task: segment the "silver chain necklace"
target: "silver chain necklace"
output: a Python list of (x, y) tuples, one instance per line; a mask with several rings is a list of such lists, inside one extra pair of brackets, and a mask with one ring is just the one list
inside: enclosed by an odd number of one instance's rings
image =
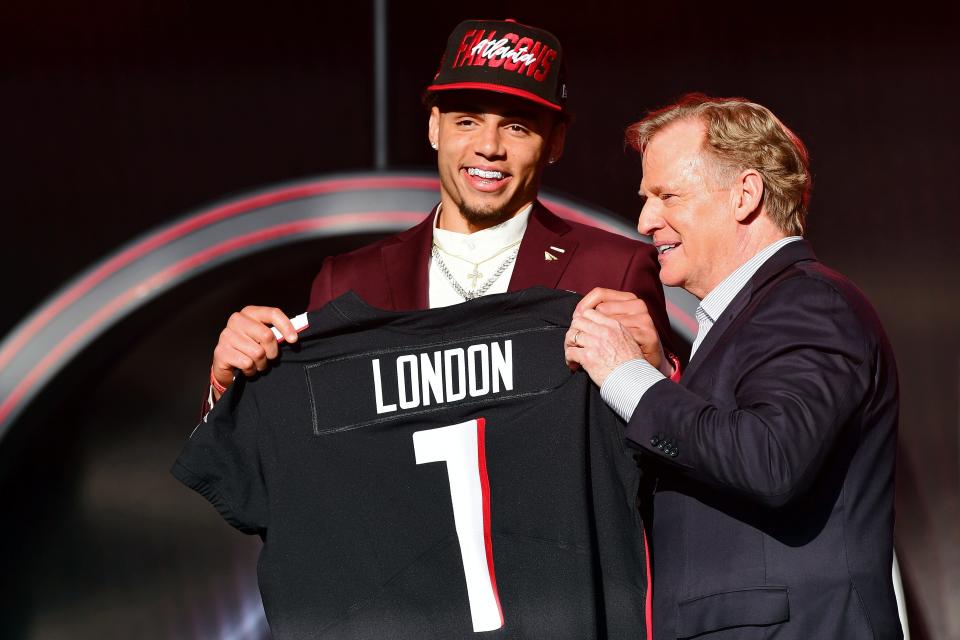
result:
[[(431, 254), (436, 263), (439, 270), (458, 294), (466, 300), (470, 300), (484, 295), (513, 262), (517, 257), (520, 246), (516, 246), (499, 266), (494, 274), (484, 282), (480, 288), (472, 291), (465, 290), (455, 278), (441, 257), (439, 247), (435, 244), (432, 248)], [(483, 276), (479, 272), (479, 263), (475, 263), (474, 272), (468, 276), (473, 280), (475, 287), (477, 279)]]

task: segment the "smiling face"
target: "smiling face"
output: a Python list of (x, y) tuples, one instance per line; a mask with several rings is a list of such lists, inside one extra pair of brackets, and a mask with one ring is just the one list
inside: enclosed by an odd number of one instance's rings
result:
[(564, 127), (553, 114), (522, 99), (490, 92), (459, 92), (455, 95), (445, 96), (440, 105), (432, 107), (429, 125), (429, 140), (437, 146), (438, 167), (441, 184), (441, 227), (457, 231), (470, 232), (496, 225), (513, 216), (536, 199), (543, 168), (549, 158), (558, 159), (563, 147)]
[(743, 262), (743, 226), (737, 220), (736, 201), (732, 196), (732, 187), (719, 187), (714, 162), (702, 149), (705, 132), (703, 124), (692, 118), (671, 123), (653, 136), (643, 153), (643, 176), (640, 192), (644, 202), (638, 224), (638, 231), (652, 237), (659, 254), (661, 280), (664, 284), (682, 287), (701, 299)]

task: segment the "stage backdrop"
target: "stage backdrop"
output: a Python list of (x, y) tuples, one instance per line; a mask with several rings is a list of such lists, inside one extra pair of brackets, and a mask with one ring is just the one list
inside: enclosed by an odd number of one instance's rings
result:
[[(441, 2), (388, 3), (388, 167), (429, 169), (433, 162), (420, 95), (436, 70), (446, 36), (459, 20), (474, 17), (511, 17), (550, 28), (563, 42), (568, 58), (570, 105), (575, 115), (564, 158), (545, 174), (546, 185), (611, 212), (631, 226), (638, 211), (639, 163), (622, 144), (623, 128), (651, 108), (694, 90), (749, 97), (769, 106), (808, 143), (812, 156), (815, 186), (808, 234), (822, 261), (851, 276), (874, 302), (893, 342), (901, 370), (902, 419), (897, 494), (897, 548), (914, 606), (913, 637), (960, 638), (960, 472), (960, 299), (960, 195), (954, 175), (960, 148), (955, 122), (960, 86), (960, 50), (956, 43), (957, 6), (923, 1), (907, 5), (779, 4), (653, 3), (571, 5), (535, 0), (522, 4), (492, 1), (475, 10)], [(0, 4), (0, 112), (3, 117), (2, 252), (3, 336), (85, 270), (153, 228), (167, 227), (185, 213), (269, 185), (373, 167), (373, 3), (202, 3), (107, 0), (79, 5), (14, 0)], [(165, 459), (195, 416), (196, 400), (175, 390), (203, 384), (216, 335), (229, 312), (249, 302), (303, 307), (319, 253), (344, 250), (375, 236), (355, 235), (293, 244), (215, 269), (178, 289), (175, 305), (145, 304), (144, 321), (114, 328), (108, 349), (91, 343), (74, 365), (89, 372), (70, 385), (52, 384), (46, 412), (29, 430), (11, 429), (0, 443), (4, 527), (3, 628), (12, 637), (68, 625), (78, 610), (130, 616), (147, 597), (137, 586), (146, 579), (179, 596), (182, 606), (211, 606), (201, 597), (212, 585), (187, 582), (166, 560), (186, 546), (178, 532), (190, 532), (198, 568), (211, 551), (248, 543), (241, 535), (206, 544), (192, 527), (222, 527), (199, 509), (176, 519), (168, 508), (148, 507), (143, 496), (166, 491)], [(123, 579), (104, 573), (93, 584), (71, 577), (113, 560), (130, 569)], [(244, 608), (232, 591), (224, 591), (223, 620), (234, 620)], [(139, 555), (123, 542), (133, 529), (155, 550)], [(117, 482), (112, 470), (142, 474), (142, 482)], [(128, 515), (139, 507), (151, 526), (149, 535)], [(94, 505), (104, 520), (93, 520), (77, 503)], [(190, 509), (180, 493), (166, 506)], [(152, 438), (169, 438), (164, 449)]]

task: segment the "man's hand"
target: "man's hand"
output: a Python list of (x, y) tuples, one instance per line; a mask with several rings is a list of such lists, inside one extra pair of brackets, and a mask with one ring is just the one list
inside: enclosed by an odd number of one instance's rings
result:
[[(277, 340), (269, 325), (276, 327), (282, 334), (288, 343), (296, 343), (298, 335), (290, 320), (280, 309), (272, 307), (246, 306), (241, 311), (232, 314), (220, 336), (213, 355), (212, 376), (222, 387), (227, 387), (232, 383), (234, 370), (238, 369), (248, 376), (252, 376), (267, 369), (269, 365), (268, 360), (276, 358), (279, 352)], [(219, 400), (221, 394), (214, 389), (214, 400)]]
[(668, 377), (673, 374), (673, 366), (665, 356), (658, 334), (645, 302), (632, 293), (594, 287), (578, 304), (574, 312), (574, 319), (585, 314), (587, 310), (596, 310), (608, 318), (618, 321), (621, 326), (628, 331), (639, 348), (642, 355), (633, 357), (642, 357)]
[(619, 322), (594, 309), (587, 309), (583, 314), (574, 316), (565, 338), (565, 355), (568, 365), (573, 369), (578, 365), (583, 367), (597, 385), (601, 386), (613, 370), (626, 361), (644, 357), (641, 349), (629, 331)]

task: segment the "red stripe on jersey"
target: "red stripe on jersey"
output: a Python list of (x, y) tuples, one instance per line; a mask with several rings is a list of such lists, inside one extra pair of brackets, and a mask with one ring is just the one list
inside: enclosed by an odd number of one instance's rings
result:
[(646, 529), (642, 529), (642, 533), (645, 553), (646, 575), (646, 583), (647, 588), (645, 596), (645, 608), (646, 636), (647, 640), (653, 640), (652, 609), (652, 582), (650, 558), (650, 553), (647, 538)]
[(503, 614), (496, 582), (492, 547), (490, 501), (490, 493), (485, 451), (485, 417), (476, 418), (477, 434), (478, 467), (480, 478), (482, 500), (484, 535), (484, 540), (488, 570), (492, 590), (498, 609), (501, 626), (504, 622)]

